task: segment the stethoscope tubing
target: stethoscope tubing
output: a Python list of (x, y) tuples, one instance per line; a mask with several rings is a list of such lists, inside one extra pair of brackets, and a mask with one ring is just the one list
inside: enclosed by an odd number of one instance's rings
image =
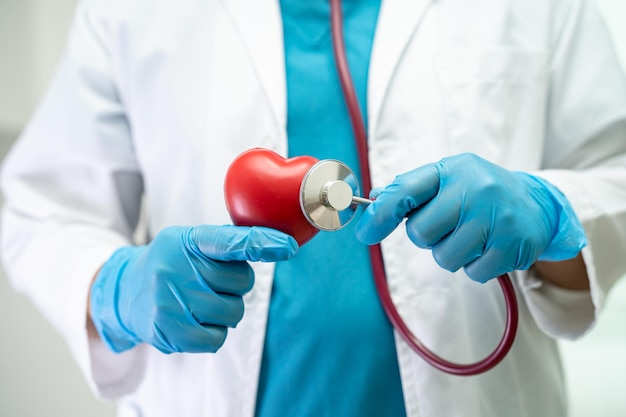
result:
[[(514, 288), (508, 275), (504, 274), (497, 278), (502, 290), (506, 306), (507, 317), (503, 336), (493, 352), (478, 362), (467, 364), (454, 363), (442, 358), (431, 351), (417, 338), (406, 324), (398, 312), (390, 294), (387, 282), (383, 256), (380, 244), (369, 246), (369, 253), (377, 292), (386, 315), (403, 340), (430, 365), (446, 373), (462, 376), (476, 375), (488, 371), (502, 361), (513, 345), (517, 330), (518, 322), (518, 306)], [(367, 135), (363, 118), (347, 60), (343, 34), (343, 21), (341, 0), (330, 0), (332, 37), (334, 56), (339, 77), (349, 114), (355, 138), (361, 175), (362, 191), (365, 196), (369, 195), (372, 187), (368, 155)]]

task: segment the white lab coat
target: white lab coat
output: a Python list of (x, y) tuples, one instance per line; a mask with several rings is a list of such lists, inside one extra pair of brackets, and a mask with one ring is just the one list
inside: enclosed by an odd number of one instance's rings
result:
[[(279, 5), (275, 0), (88, 0), (81, 2), (66, 53), (44, 102), (4, 165), (2, 183), (6, 201), (3, 218), (2, 252), (7, 270), (17, 288), (26, 293), (64, 336), (95, 393), (105, 398), (120, 398), (120, 416), (253, 416), (272, 277), (272, 264), (256, 264), (256, 285), (246, 300), (246, 315), (217, 354), (163, 354), (144, 345), (116, 356), (84, 329), (89, 280), (117, 246), (131, 244), (144, 189), (149, 234), (173, 224), (229, 223), (222, 195), (223, 176), (230, 161), (243, 150), (259, 146), (286, 153), (286, 90)], [(583, 252), (591, 282), (591, 293), (571, 293), (542, 284), (529, 273), (514, 273), (520, 305), (520, 327), (513, 350), (501, 364), (485, 375), (464, 378), (446, 375), (430, 367), (397, 338), (398, 357), (408, 417), (556, 417), (565, 415), (565, 393), (554, 337), (576, 338), (590, 328), (612, 283), (626, 271), (626, 84), (598, 12), (585, 0), (386, 0), (382, 3), (369, 74), (368, 103), (371, 166), (374, 186), (386, 185), (395, 175), (452, 154), (471, 151), (510, 169), (532, 171), (551, 181), (566, 194), (585, 227), (590, 242)], [(484, 357), (499, 341), (503, 325), (502, 295), (496, 283), (476, 285), (461, 273), (446, 273), (434, 263), (430, 253), (412, 246), (401, 228), (383, 243), (390, 287), (398, 308), (416, 334), (432, 349), (448, 359), (467, 362)]]

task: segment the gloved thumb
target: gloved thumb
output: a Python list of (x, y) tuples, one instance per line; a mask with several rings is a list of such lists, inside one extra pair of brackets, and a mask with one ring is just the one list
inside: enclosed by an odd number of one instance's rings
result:
[(191, 248), (195, 247), (205, 256), (211, 259), (222, 261), (256, 261), (275, 262), (289, 259), (297, 253), (299, 247), (295, 239), (287, 234), (270, 228), (227, 225), (220, 226), (206, 225), (191, 227), (188, 232), (185, 244)]
[(439, 170), (435, 164), (428, 164), (409, 172), (397, 176), (394, 181), (383, 189), (375, 189), (372, 193), (376, 192), (375, 199), (363, 213), (356, 227), (356, 236), (359, 241), (369, 245), (376, 244), (392, 233), (408, 214), (429, 202), (438, 193), (440, 184)]

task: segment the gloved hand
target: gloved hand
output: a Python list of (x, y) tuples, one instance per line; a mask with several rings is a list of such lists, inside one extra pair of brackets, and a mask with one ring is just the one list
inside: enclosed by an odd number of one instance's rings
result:
[(364, 212), (356, 228), (357, 239), (369, 245), (377, 243), (389, 235), (407, 216), (406, 229), (410, 240), (419, 247), (431, 249), (435, 261), (446, 270), (455, 271), (463, 267), (470, 278), (482, 283), (510, 271), (528, 269), (536, 260), (557, 261), (574, 258), (587, 243), (582, 226), (565, 197), (547, 181), (525, 173), (509, 171), (472, 154), (462, 154), (429, 164), (399, 176), (380, 192)]
[(243, 318), (244, 308), (242, 296), (252, 288), (254, 280), (253, 270), (246, 261), (278, 261), (288, 259), (296, 253), (298, 246), (293, 238), (276, 230), (260, 227), (214, 226), (170, 227), (160, 232), (149, 245), (138, 247), (124, 247), (116, 251), (101, 269), (92, 285), (90, 300), (91, 319), (103, 341), (115, 352), (122, 352), (144, 341), (165, 353), (178, 352), (215, 352), (224, 343), (228, 327), (234, 327)]

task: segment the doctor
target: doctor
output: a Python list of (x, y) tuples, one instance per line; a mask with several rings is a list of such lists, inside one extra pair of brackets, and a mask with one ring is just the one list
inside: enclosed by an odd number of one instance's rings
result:
[[(555, 339), (581, 337), (593, 324), (609, 289), (626, 269), (626, 82), (597, 11), (587, 0), (473, 1), (344, 0), (344, 15), (348, 58), (367, 123), (373, 186), (383, 191), (359, 219), (337, 233), (321, 233), (300, 249), (291, 237), (272, 229), (231, 227), (222, 196), (223, 177), (231, 160), (248, 148), (265, 147), (281, 153), (339, 159), (357, 168), (352, 133), (332, 58), (328, 2), (219, 0), (157, 1), (85, 0), (80, 3), (66, 53), (45, 99), (3, 166), (2, 185), (6, 201), (2, 225), (3, 261), (16, 288), (28, 294), (64, 337), (97, 396), (119, 401), (119, 416), (384, 416), (437, 417), (566, 416), (566, 397)], [(504, 319), (500, 290), (488, 279), (504, 271), (512, 272), (520, 304), (520, 328), (512, 351), (496, 368), (476, 377), (455, 377), (431, 368), (394, 334), (375, 296), (366, 245), (381, 241), (392, 295), (404, 319), (425, 344), (445, 358), (460, 362), (476, 361), (492, 350), (501, 334)], [(146, 216), (147, 241), (135, 231), (143, 205)]]

